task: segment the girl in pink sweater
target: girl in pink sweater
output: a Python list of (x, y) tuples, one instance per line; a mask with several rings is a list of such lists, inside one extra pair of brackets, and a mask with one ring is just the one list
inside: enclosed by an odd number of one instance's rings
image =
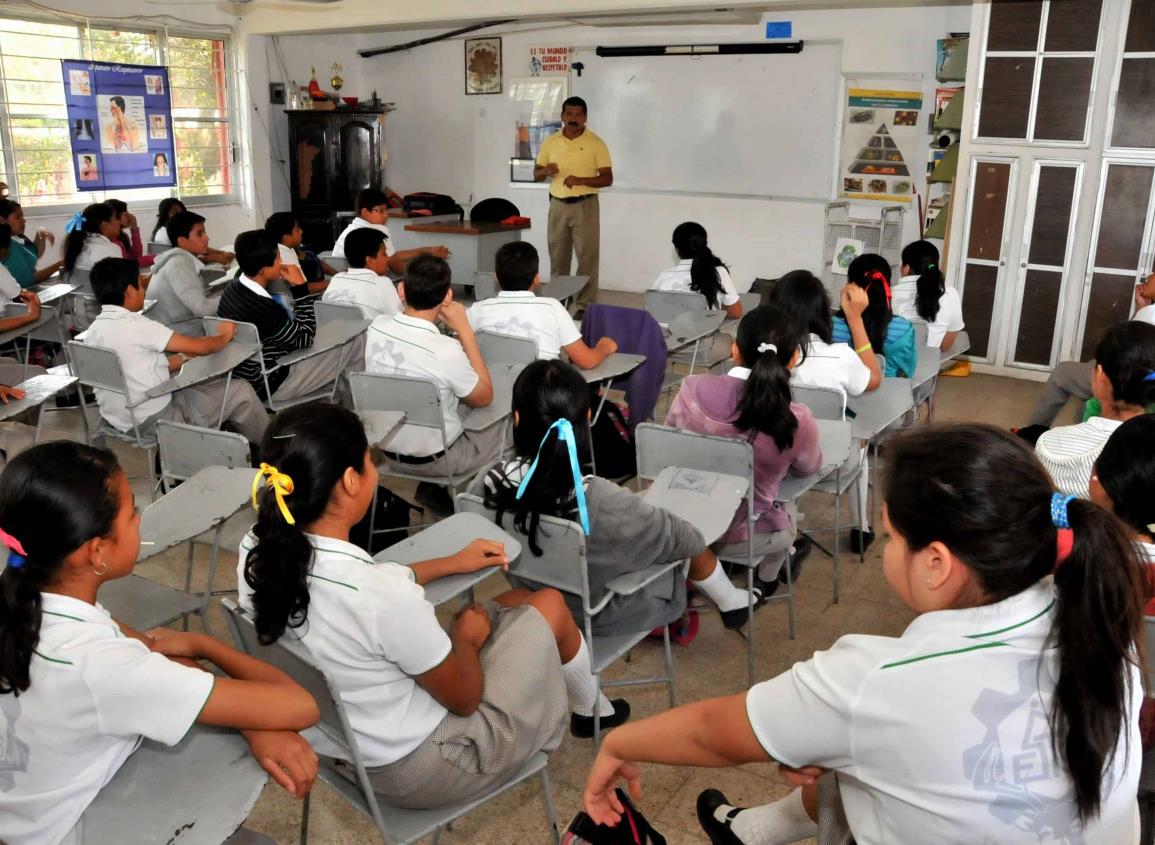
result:
[[(806, 336), (793, 326), (785, 312), (774, 306), (759, 306), (742, 318), (731, 354), (736, 366), (724, 375), (703, 374), (685, 378), (665, 420), (668, 425), (699, 433), (749, 439), (753, 443), (755, 498), (754, 554), (763, 556), (758, 568), (756, 585), (761, 586), (764, 595), (776, 588), (779, 573), (794, 545), (796, 508), (775, 502), (780, 482), (789, 474), (800, 477), (815, 473), (821, 466), (817, 424), (807, 406), (791, 401), (790, 370), (801, 361)], [(716, 549), (721, 557), (744, 554), (749, 528), (743, 503)]]

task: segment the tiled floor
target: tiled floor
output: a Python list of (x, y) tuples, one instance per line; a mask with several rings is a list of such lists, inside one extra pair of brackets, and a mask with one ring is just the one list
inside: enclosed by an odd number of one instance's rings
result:
[[(755, 627), (757, 677), (771, 677), (849, 632), (898, 635), (913, 616), (886, 586), (880, 567), (881, 543), (874, 544), (863, 563), (847, 555), (843, 557), (841, 602), (832, 604), (832, 560), (816, 550), (807, 563), (796, 589), (797, 638), (789, 639), (785, 604), (775, 603), (757, 613)], [(672, 845), (706, 842), (695, 819), (694, 805), (698, 792), (709, 786), (719, 787), (737, 803), (760, 803), (777, 798), (787, 791), (772, 765), (750, 765), (731, 770), (698, 770), (645, 766), (642, 808)], [(703, 614), (700, 636), (689, 648), (675, 648), (677, 700), (682, 703), (741, 690), (746, 681), (745, 642), (737, 633), (724, 630), (716, 614)], [(991, 377), (941, 378), (936, 415), (940, 421), (973, 420), (1005, 427), (1024, 422), (1042, 385)], [(511, 791), (463, 818), (440, 841), (451, 843), (543, 843), (549, 841), (539, 786), (535, 780)], [(370, 823), (342, 802), (329, 788), (319, 783), (313, 793), (310, 841), (316, 845), (380, 841)], [(550, 761), (553, 794), (563, 825), (577, 811), (592, 755), (592, 742), (567, 737)], [(266, 787), (247, 824), (250, 828), (270, 835), (279, 843), (296, 843), (300, 817), (299, 805), (275, 785)], [(619, 663), (607, 674), (611, 677), (642, 676), (660, 669), (661, 643), (648, 641), (637, 648), (630, 663)], [(218, 588), (235, 588), (235, 543), (251, 517), (244, 511), (231, 521), (218, 579)], [(175, 584), (183, 577), (184, 551), (179, 550), (142, 564), (139, 573)], [(626, 692), (637, 717), (658, 713), (666, 707), (665, 688), (641, 687)], [(803, 499), (804, 529), (829, 524), (829, 503), (814, 494)], [(224, 637), (225, 628), (217, 610), (208, 619), (213, 633)], [(139, 454), (117, 447), (132, 470), (141, 465)], [(197, 568), (207, 564), (208, 547), (198, 547)], [(501, 590), (500, 579), (494, 578), (483, 592)]]

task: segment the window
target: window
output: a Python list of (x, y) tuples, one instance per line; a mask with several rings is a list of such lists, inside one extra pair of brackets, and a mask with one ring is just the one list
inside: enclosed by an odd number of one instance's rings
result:
[(1155, 10), (1150, 3), (1142, 0), (1132, 0), (1116, 92), (1111, 146), (1119, 148), (1155, 149), (1155, 113), (1151, 108), (1152, 99), (1155, 95)]
[[(0, 177), (24, 205), (84, 204), (105, 198), (103, 193), (78, 192), (75, 184), (60, 59), (85, 59), (147, 65), (166, 65), (169, 70), (178, 191), (182, 197), (232, 195), (237, 189), (231, 132), (227, 70), (228, 42), (224, 38), (198, 37), (146, 30), (130, 30), (47, 21), (32, 21), (0, 17), (0, 99), (8, 120), (0, 120)], [(120, 191), (124, 198), (149, 199), (169, 195), (168, 187)]]
[(992, 0), (983, 69), (977, 136), (984, 138), (1010, 139), (1086, 145), (1099, 32), (1097, 24), (1102, 14), (1102, 0)]

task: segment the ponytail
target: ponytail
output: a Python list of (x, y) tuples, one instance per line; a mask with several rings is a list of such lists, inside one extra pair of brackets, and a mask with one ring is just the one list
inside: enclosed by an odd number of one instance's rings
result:
[(256, 627), (261, 644), (276, 642), (288, 628), (298, 628), (306, 624), (309, 604), (308, 577), (312, 567), (313, 547), (304, 529), (325, 514), (333, 489), (350, 467), (361, 473), (369, 446), (361, 422), (353, 412), (335, 405), (313, 404), (287, 409), (272, 420), (260, 449), (265, 459), (254, 482), (254, 501), (258, 514), (252, 533), (257, 541), (245, 557), (244, 578), (251, 590)]
[(794, 325), (785, 312), (774, 306), (759, 306), (744, 316), (739, 324), (737, 342), (742, 360), (750, 369), (739, 399), (733, 424), (738, 430), (760, 432), (772, 438), (780, 451), (787, 451), (793, 444), (798, 422), (791, 410), (790, 372), (788, 367), (796, 352), (804, 345), (806, 338)]
[(486, 507), (494, 509), (499, 525), (507, 511), (513, 514), (515, 527), (527, 537), (531, 552), (536, 556), (543, 554), (537, 536), (542, 513), (567, 519), (582, 515), (579, 497), (582, 467), (588, 466), (590, 391), (582, 376), (570, 365), (557, 360), (539, 360), (528, 365), (515, 380), (512, 393), (512, 407), (517, 419), (513, 435), (515, 452), (522, 462), (517, 467), (525, 471), (513, 477), (499, 475), (494, 486), (486, 485), (484, 500)]
[[(880, 255), (867, 253), (856, 257), (848, 267), (848, 281), (864, 289), (868, 296), (868, 305), (862, 316), (864, 327), (873, 350), (877, 354), (885, 354), (885, 344), (892, 316), (890, 283), (891, 277), (890, 263)], [(845, 315), (840, 310), (839, 314), (845, 321)]]
[(901, 262), (910, 268), (913, 273), (918, 275), (915, 304), (918, 316), (928, 322), (934, 322), (939, 312), (941, 298), (945, 291), (945, 278), (939, 266), (939, 252), (933, 244), (925, 240), (920, 240), (907, 245), (902, 251)]
[(66, 273), (71, 273), (75, 268), (89, 234), (100, 234), (100, 225), (111, 220), (116, 216), (113, 207), (106, 203), (96, 203), (88, 206), (72, 218), (66, 226), (67, 233), (65, 239), (63, 251), (63, 268)]
[(19, 694), (29, 688), (31, 660), (39, 642), (42, 614), (41, 591), (55, 582), (66, 559), (90, 539), (111, 536), (121, 504), (118, 487), (119, 466), (112, 453), (68, 440), (37, 445), (14, 457), (0, 477), (0, 525), (5, 531), (0, 552), (6, 555), (6, 566), (0, 574), (0, 694)]
[[(158, 216), (150, 237), (151, 241), (155, 242), (157, 234), (165, 226), (172, 215), (171, 209), (175, 206), (181, 211), (187, 210), (182, 201), (174, 197), (168, 197), (161, 200), (158, 207)], [(176, 246), (175, 242), (172, 246)]]
[(691, 278), (691, 290), (702, 295), (706, 300), (708, 309), (714, 310), (720, 307), (720, 295), (723, 290), (718, 269), (725, 266), (723, 262), (713, 254), (708, 245), (706, 230), (700, 224), (693, 222), (685, 222), (675, 228), (672, 239), (676, 251), (680, 258), (692, 260), (690, 272)]
[(889, 443), (892, 453), (886, 469), (885, 500), (891, 523), (913, 553), (939, 540), (971, 571), (984, 604), (998, 602), (1023, 592), (1053, 573), (1057, 596), (1053, 624), (1046, 647), (1058, 649), (1058, 671), (1050, 716), (1052, 750), (1072, 779), (1078, 818), (1084, 823), (1099, 813), (1106, 773), (1128, 722), (1133, 674), (1142, 663), (1144, 585), (1137, 556), (1119, 520), (1089, 501), (1055, 495), (1051, 480), (1026, 443), (1012, 435), (987, 425), (930, 425), (897, 436)]

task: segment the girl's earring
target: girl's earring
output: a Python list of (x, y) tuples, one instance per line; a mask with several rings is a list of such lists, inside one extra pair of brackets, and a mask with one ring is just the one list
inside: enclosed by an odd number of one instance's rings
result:
[(94, 571), (97, 576), (102, 576), (106, 573), (107, 569), (106, 563), (101, 559), (97, 565), (92, 567)]

